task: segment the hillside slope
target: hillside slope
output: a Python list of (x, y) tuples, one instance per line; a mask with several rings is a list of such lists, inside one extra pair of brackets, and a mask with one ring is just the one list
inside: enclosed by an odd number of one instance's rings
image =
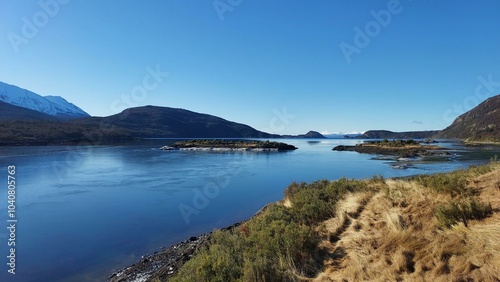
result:
[(0, 82), (0, 101), (24, 108), (29, 109), (63, 119), (70, 119), (84, 117), (90, 116), (84, 111), (73, 104), (58, 96), (46, 96), (44, 97), (38, 94), (23, 88), (5, 83)]
[(33, 110), (17, 106), (7, 103), (0, 101), (0, 120), (45, 120), (50, 120), (54, 121), (58, 119), (53, 116), (46, 114)]
[(278, 136), (259, 131), (247, 125), (229, 121), (212, 115), (198, 113), (182, 109), (153, 106), (145, 106), (143, 107), (129, 108), (118, 114), (112, 116), (100, 118), (86, 119), (82, 119), (74, 122), (84, 124), (89, 121), (93, 122), (109, 124), (130, 130), (132, 134), (137, 137), (143, 137), (182, 138), (263, 138), (278, 137)]
[(445, 138), (453, 138), (462, 139), (468, 141), (493, 141), (500, 142), (500, 95), (493, 96), (480, 104), (471, 110), (459, 116), (450, 126), (443, 130), (438, 135), (438, 137)]
[[(53, 120), (42, 114), (37, 112), (3, 103), (0, 108), (7, 111), (0, 113), (0, 118), (9, 121), (0, 124), (0, 145), (58, 144), (65, 143), (101, 144), (103, 141), (108, 142), (115, 140), (127, 140), (139, 138), (279, 138), (282, 136), (265, 133), (246, 125), (230, 121), (211, 115), (197, 113), (181, 109), (149, 106), (128, 109), (118, 114), (107, 117), (92, 117), (69, 120)], [(18, 117), (14, 120), (8, 117)], [(6, 117), (2, 118), (5, 112)]]
[[(326, 234), (334, 235), (334, 239), (321, 242), (329, 254), (324, 261), (325, 269), (313, 281), (482, 281), (498, 281), (500, 277), (500, 242), (497, 235), (500, 229), (500, 168), (497, 164), (493, 171), (479, 169), (451, 174), (425, 177), (428, 181), (417, 179), (411, 181), (397, 180), (387, 180), (383, 189), (373, 194), (363, 193), (350, 195), (337, 206), (337, 214), (344, 210), (347, 214), (325, 221)], [(443, 190), (442, 179), (453, 180), (468, 187), (462, 191), (469, 191), (469, 196), (460, 195), (452, 189), (458, 188), (461, 184), (448, 190)]]
[(427, 138), (431, 138), (435, 136), (440, 131), (416, 131), (400, 132), (396, 132), (385, 130), (370, 130), (360, 135), (355, 138), (371, 139), (412, 139)]
[(344, 281), (500, 281), (500, 185), (500, 164), (495, 162), (488, 165), (461, 170), (450, 173), (414, 177), (410, 179), (384, 179), (379, 177), (363, 180), (316, 181), (310, 184), (295, 183), (286, 188), (284, 200), (267, 206), (253, 218), (234, 227), (212, 233), (209, 246), (200, 245), (196, 255), (181, 267), (170, 264), (153, 272), (136, 275), (155, 281), (313, 281), (317, 282)]

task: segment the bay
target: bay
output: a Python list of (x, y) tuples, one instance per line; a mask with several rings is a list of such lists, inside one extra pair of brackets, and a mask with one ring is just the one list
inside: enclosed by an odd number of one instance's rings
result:
[[(0, 147), (0, 199), (0, 271), (0, 281), (104, 281), (110, 274), (139, 260), (144, 255), (188, 238), (247, 219), (268, 203), (280, 200), (283, 196), (283, 191), (290, 183), (323, 179), (335, 180), (341, 177), (364, 178), (379, 175), (386, 177), (401, 177), (410, 175), (449, 171), (486, 162), (500, 151), (497, 147), (470, 148), (447, 142), (438, 145), (455, 149), (445, 160), (415, 161), (411, 168), (403, 170), (391, 168), (389, 160), (375, 160), (373, 155), (330, 151), (336, 145), (352, 145), (363, 141), (344, 139), (300, 139), (278, 140), (297, 146), (297, 151), (276, 153), (235, 152), (160, 151), (160, 147), (178, 141), (171, 139), (162, 140), (152, 139), (110, 145), (88, 146)], [(7, 221), (7, 171), (8, 165), (16, 165), (16, 214), (18, 221), (16, 225), (16, 276), (7, 273), (8, 238)]]

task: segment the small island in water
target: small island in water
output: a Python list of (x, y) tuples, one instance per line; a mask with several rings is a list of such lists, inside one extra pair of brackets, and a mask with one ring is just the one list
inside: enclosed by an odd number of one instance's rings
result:
[(176, 142), (171, 146), (163, 146), (161, 150), (186, 150), (209, 151), (260, 151), (264, 152), (275, 151), (289, 151), (299, 149), (292, 145), (280, 142), (270, 141), (248, 140), (217, 139), (200, 139), (198, 140), (188, 140)]
[[(361, 144), (357, 144), (353, 146), (341, 145), (335, 147), (331, 150), (338, 151), (354, 151), (360, 153), (388, 155), (396, 155), (401, 157), (410, 158), (422, 156), (439, 155), (449, 155), (449, 152), (442, 152), (442, 150), (446, 150), (448, 149), (435, 145), (429, 145), (430, 141), (426, 141), (427, 144), (422, 144), (414, 140), (394, 140), (390, 141), (386, 139), (381, 141), (368, 141)], [(441, 152), (434, 152), (439, 151)]]

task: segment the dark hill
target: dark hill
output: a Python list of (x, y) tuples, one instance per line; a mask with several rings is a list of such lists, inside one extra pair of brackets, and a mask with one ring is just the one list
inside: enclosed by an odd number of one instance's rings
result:
[(132, 108), (125, 110), (121, 113), (107, 117), (95, 117), (83, 118), (67, 121), (44, 119), (39, 113), (14, 106), (0, 105), (1, 112), (0, 116), (11, 117), (18, 117), (14, 119), (5, 119), (0, 124), (0, 145), (36, 145), (77, 143), (94, 144), (109, 143), (118, 140), (127, 140), (139, 138), (279, 138), (282, 136), (265, 133), (246, 125), (233, 122), (214, 116), (197, 113), (181, 109), (151, 106)]
[(152, 106), (146, 106), (127, 109), (118, 114), (107, 117), (99, 118), (80, 119), (75, 121), (75, 123), (101, 123), (108, 124), (129, 130), (135, 137), (166, 138), (268, 138), (279, 137), (278, 135), (274, 135), (259, 131), (249, 126), (242, 124), (229, 121), (212, 115), (197, 113), (182, 109)]
[(299, 138), (319, 138), (323, 139), (326, 138), (325, 136), (320, 133), (316, 131), (311, 131), (307, 132), (308, 133), (302, 135), (298, 135)]
[(480, 104), (471, 110), (459, 116), (450, 126), (443, 130), (438, 135), (438, 137), (445, 138), (456, 138), (468, 141), (493, 141), (500, 142), (500, 95), (493, 96)]
[(322, 139), (326, 138), (325, 136), (320, 133), (316, 131), (310, 131), (305, 134), (293, 135), (283, 135), (280, 137), (287, 138), (296, 138), (313, 139)]
[(431, 138), (440, 132), (438, 131), (418, 131), (398, 132), (394, 132), (386, 130), (369, 130), (363, 134), (355, 137), (357, 138), (370, 139), (412, 139), (427, 138)]
[(47, 114), (46, 114), (33, 110), (17, 106), (1, 101), (0, 102), (0, 120), (4, 121), (9, 120), (50, 120), (54, 121), (59, 119), (55, 117)]

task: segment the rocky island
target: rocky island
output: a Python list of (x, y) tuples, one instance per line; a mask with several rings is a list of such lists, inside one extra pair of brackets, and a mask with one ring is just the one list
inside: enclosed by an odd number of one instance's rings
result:
[(199, 140), (189, 140), (176, 142), (171, 146), (165, 146), (160, 149), (165, 150), (185, 150), (208, 151), (260, 151), (264, 152), (277, 151), (289, 151), (299, 149), (292, 145), (280, 142), (271, 141), (247, 140), (216, 139), (201, 139)]
[[(334, 151), (354, 151), (360, 153), (390, 155), (395, 155), (400, 157), (409, 158), (424, 156), (449, 155), (449, 152), (442, 152), (445, 148), (438, 146), (425, 144), (425, 145), (413, 140), (394, 140), (390, 141), (386, 139), (382, 141), (368, 141), (364, 143), (353, 146), (340, 145), (333, 148)], [(432, 152), (434, 151), (441, 151), (439, 152)]]

